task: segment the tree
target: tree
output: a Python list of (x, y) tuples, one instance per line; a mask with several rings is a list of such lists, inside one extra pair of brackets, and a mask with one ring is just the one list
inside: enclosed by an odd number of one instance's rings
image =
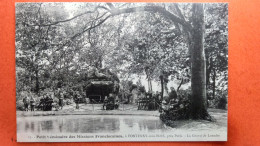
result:
[(209, 115), (206, 109), (207, 107), (206, 100), (207, 102), (206, 91), (206, 64), (204, 48), (203, 44), (204, 40), (204, 13), (203, 4), (195, 3), (192, 6), (192, 14), (190, 23), (178, 17), (169, 11), (164, 8), (160, 6), (147, 6), (131, 8), (119, 9), (114, 9), (114, 6), (109, 5), (112, 10), (110, 11), (112, 16), (117, 15), (124, 13), (131, 13), (141, 11), (145, 11), (158, 13), (170, 20), (174, 23), (180, 24), (188, 34), (187, 38), (191, 41), (188, 41), (191, 58), (191, 86), (192, 90), (191, 107), (191, 117), (194, 119), (209, 119)]
[(206, 29), (205, 38), (205, 45), (206, 67), (206, 78), (208, 97), (210, 99), (216, 99), (215, 95), (217, 94), (216, 90), (218, 90), (218, 95), (220, 95), (225, 92), (227, 92), (227, 69), (228, 65), (227, 60), (228, 47), (227, 40), (228, 40), (227, 33), (228, 30), (227, 25), (228, 12), (227, 10), (228, 8), (226, 4), (221, 4), (217, 5), (207, 5), (205, 12), (207, 15), (207, 17), (205, 17), (205, 25)]
[[(204, 11), (203, 4), (196, 3), (194, 4), (187, 4), (181, 7), (177, 4), (146, 4), (142, 3), (138, 4), (122, 4), (102, 3), (98, 4), (90, 11), (81, 12), (73, 17), (65, 19), (58, 19), (51, 22), (49, 20), (42, 23), (35, 23), (34, 21), (32, 26), (36, 25), (43, 28), (46, 28), (63, 24), (79, 18), (84, 18), (84, 24), (75, 32), (63, 41), (59, 46), (55, 48), (54, 55), (57, 51), (58, 56), (62, 56), (64, 47), (73, 47), (75, 41), (83, 40), (84, 36), (88, 37), (93, 36), (93, 32), (105, 32), (104, 29), (98, 29), (99, 26), (106, 25), (106, 22), (111, 22), (112, 18), (121, 15), (130, 15), (133, 13), (141, 13), (158, 15), (161, 17), (160, 22), (162, 24), (166, 21), (170, 26), (174, 26), (174, 29), (167, 28), (168, 33), (174, 36), (169, 37), (163, 33), (159, 38), (165, 36), (167, 41), (164, 44), (162, 40), (156, 41), (157, 37), (144, 37), (147, 39), (137, 39), (137, 45), (132, 48), (137, 48), (137, 51), (132, 52), (147, 58), (146, 61), (142, 62), (137, 58), (128, 58), (123, 55), (121, 56), (130, 61), (139, 61), (143, 66), (149, 81), (155, 75), (160, 76), (159, 71), (166, 70), (168, 74), (175, 74), (174, 69), (182, 68), (176, 66), (173, 62), (172, 58), (176, 59), (176, 53), (170, 53), (170, 55), (164, 58), (163, 57), (168, 51), (172, 52), (179, 47), (172, 45), (168, 45), (172, 42), (176, 42), (176, 37), (181, 36), (182, 40), (178, 40), (177, 42), (185, 42), (185, 47), (189, 55), (185, 56), (190, 58), (188, 62), (190, 66), (192, 95), (191, 100), (191, 117), (194, 119), (210, 119), (206, 109), (206, 103), (207, 99), (206, 92), (206, 63), (204, 47)], [(94, 33), (94, 37), (89, 39), (88, 45), (93, 48), (98, 46), (97, 44), (92, 42), (95, 36), (97, 40), (100, 36)], [(156, 59), (157, 52), (151, 55), (151, 51), (157, 47), (164, 53)], [(121, 43), (112, 43), (111, 46), (117, 46), (115, 51), (120, 50), (122, 47)], [(161, 64), (156, 68), (151, 67), (158, 59)], [(117, 37), (122, 38), (122, 34), (118, 32)], [(181, 60), (185, 62), (184, 56)], [(106, 41), (105, 44), (109, 43), (111, 41)], [(119, 32), (124, 29), (119, 28)], [(144, 33), (149, 35), (149, 31)], [(102, 53), (101, 58), (105, 57)], [(171, 62), (171, 64), (166, 64), (167, 62)], [(165, 68), (171, 66), (171, 69)], [(162, 33), (162, 29), (158, 32)], [(138, 67), (137, 63), (134, 67)], [(149, 61), (153, 59), (156, 61)]]
[[(46, 17), (46, 13), (42, 13), (41, 8), (42, 4), (34, 4), (30, 5), (22, 4), (18, 4), (16, 14), (17, 19), (16, 28), (16, 45), (17, 61), (16, 59), (17, 66), (23, 68), (25, 72), (28, 72), (30, 83), (35, 85), (35, 87), (30, 89), (38, 93), (40, 89), (40, 75), (44, 69), (44, 64), (49, 63), (46, 60), (48, 52), (46, 51), (49, 46), (49, 41), (54, 37), (55, 33), (55, 29), (52, 27), (41, 27), (41, 23), (45, 21), (51, 21)], [(28, 23), (36, 23), (40, 25), (33, 26), (29, 25)]]
[(193, 29), (191, 31), (191, 62), (191, 86), (192, 90), (191, 107), (191, 113), (194, 119), (208, 118), (208, 114), (206, 110), (207, 106), (206, 87), (206, 67), (204, 47), (203, 45), (204, 41), (204, 15), (203, 4), (193, 4), (192, 11), (193, 11), (192, 18)]

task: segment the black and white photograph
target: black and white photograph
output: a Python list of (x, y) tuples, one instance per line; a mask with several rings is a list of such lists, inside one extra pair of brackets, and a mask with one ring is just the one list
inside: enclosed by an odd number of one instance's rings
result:
[(15, 21), (16, 94), (17, 142), (112, 142), (123, 141), (127, 142), (144, 141), (227, 141), (228, 85), (228, 3), (136, 3), (58, 2), (45, 2), (41, 3), (15, 3)]

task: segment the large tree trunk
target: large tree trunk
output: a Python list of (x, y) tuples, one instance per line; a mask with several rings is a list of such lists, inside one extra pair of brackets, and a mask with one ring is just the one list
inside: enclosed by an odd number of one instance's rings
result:
[(192, 75), (191, 82), (192, 93), (191, 104), (191, 117), (194, 119), (207, 119), (209, 116), (206, 109), (207, 105), (206, 103), (207, 99), (206, 94), (206, 65), (204, 49), (203, 45), (204, 37), (203, 35), (204, 31), (204, 17), (203, 4), (193, 4), (193, 12), (192, 21), (193, 27), (191, 31), (191, 36), (192, 42), (190, 48), (191, 46), (191, 77)]

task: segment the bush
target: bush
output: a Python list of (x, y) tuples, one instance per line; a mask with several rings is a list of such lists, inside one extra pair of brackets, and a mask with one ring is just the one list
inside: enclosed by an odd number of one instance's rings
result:
[(16, 110), (23, 111), (24, 109), (24, 104), (22, 100), (18, 100), (16, 103)]
[(219, 100), (217, 107), (217, 108), (222, 109), (226, 109), (227, 99), (225, 97), (221, 97)]

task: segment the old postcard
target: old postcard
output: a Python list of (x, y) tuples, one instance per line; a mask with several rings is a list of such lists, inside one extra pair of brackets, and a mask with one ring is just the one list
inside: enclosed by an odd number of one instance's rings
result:
[(124, 141), (227, 141), (228, 61), (228, 3), (222, 3), (87, 3), (16, 3), (16, 99), (17, 121), (17, 142), (81, 142)]

